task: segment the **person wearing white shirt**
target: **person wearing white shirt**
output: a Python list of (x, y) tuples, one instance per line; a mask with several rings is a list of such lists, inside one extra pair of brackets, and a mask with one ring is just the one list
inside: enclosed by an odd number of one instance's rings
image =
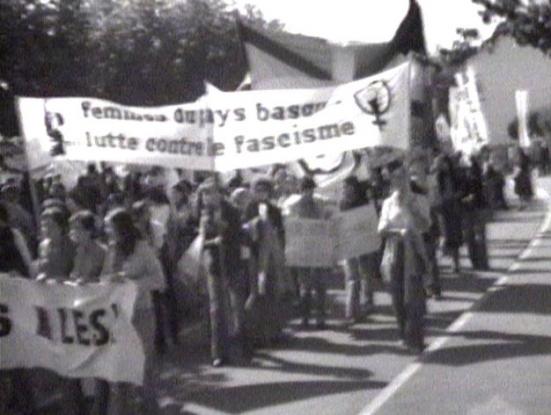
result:
[(411, 191), (409, 177), (401, 161), (395, 161), (388, 166), (393, 192), (383, 203), (378, 229), (379, 233), (385, 238), (385, 246), (381, 268), (383, 275), (390, 285), (393, 306), (397, 320), (400, 337), (407, 347), (416, 352), (421, 352), (424, 348), (424, 339), (423, 324), (425, 309), (425, 296), (423, 284), (423, 273), (427, 266), (428, 260), (422, 234), (430, 227), (430, 222), (424, 212), (423, 205), (419, 197)]

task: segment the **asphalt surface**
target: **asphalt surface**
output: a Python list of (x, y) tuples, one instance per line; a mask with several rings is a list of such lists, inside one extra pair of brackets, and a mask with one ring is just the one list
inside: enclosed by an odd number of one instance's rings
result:
[[(488, 227), (488, 236), (491, 272), (475, 273), (471, 269), (463, 247), (462, 274), (451, 274), (449, 258), (440, 258), (444, 295), (441, 301), (429, 300), (426, 329), (428, 349), (421, 357), (410, 354), (400, 345), (389, 297), (383, 287), (376, 293), (376, 312), (364, 323), (348, 327), (343, 324), (344, 308), (344, 280), (336, 275), (330, 281), (329, 330), (301, 330), (295, 320), (285, 329), (290, 339), (278, 348), (259, 350), (250, 364), (213, 368), (210, 364), (207, 324), (194, 324), (181, 331), (181, 346), (174, 347), (163, 357), (158, 392), (163, 415), (190, 414), (313, 414), (317, 415), (362, 414), (551, 414), (551, 300), (551, 231), (538, 235), (547, 210), (547, 201), (535, 200), (527, 210), (519, 211), (515, 208), (497, 213)], [(44, 409), (44, 414), (66, 413), (55, 403)], [(47, 390), (49, 385), (42, 385), (42, 395), (55, 402), (55, 395)], [(551, 178), (539, 181), (541, 187), (551, 193)]]
[[(518, 415), (522, 414), (545, 415), (551, 414), (551, 212), (521, 257), (486, 295), (482, 301), (451, 330), (441, 347), (426, 353), (414, 374), (400, 385), (397, 381), (388, 391), (388, 400), (380, 399), (380, 410), (377, 402), (364, 410), (364, 414), (405, 414), (410, 413), (429, 414), (503, 414)], [(551, 180), (540, 180), (540, 186), (551, 192)]]
[[(279, 348), (259, 351), (249, 366), (212, 368), (209, 363), (206, 329), (185, 338), (185, 345), (166, 358), (159, 390), (164, 414), (303, 414), (330, 415), (367, 413), (396, 414), (486, 413), (491, 414), (528, 413), (551, 414), (551, 403), (539, 405), (541, 396), (551, 395), (549, 363), (546, 376), (539, 368), (545, 368), (546, 352), (551, 352), (550, 338), (540, 331), (550, 332), (549, 314), (543, 301), (551, 297), (551, 286), (544, 285), (547, 275), (546, 259), (551, 256), (542, 245), (538, 246), (538, 267), (541, 272), (527, 275), (515, 265), (517, 258), (529, 245), (543, 222), (547, 206), (544, 201), (535, 201), (527, 210), (498, 212), (488, 229), (491, 272), (475, 273), (470, 269), (465, 250), (462, 262), (464, 270), (460, 275), (451, 274), (449, 260), (442, 258), (444, 297), (441, 301), (429, 300), (427, 322), (427, 343), (433, 347), (441, 343), (438, 349), (426, 353), (421, 359), (410, 354), (400, 345), (388, 295), (382, 290), (376, 294), (377, 312), (365, 323), (346, 328), (342, 323), (344, 300), (343, 280), (332, 280), (330, 329), (325, 331), (301, 331), (293, 321), (288, 329), (290, 341)], [(466, 317), (465, 313), (473, 308), (477, 310), (464, 326), (454, 329), (453, 322)], [(486, 293), (506, 274), (511, 279), (496, 292)], [(523, 402), (533, 402), (534, 408), (523, 412)], [(531, 382), (523, 380), (532, 373)], [(521, 266), (528, 266), (525, 258)], [(520, 412), (509, 411), (518, 407)], [(448, 333), (450, 326), (456, 331)]]

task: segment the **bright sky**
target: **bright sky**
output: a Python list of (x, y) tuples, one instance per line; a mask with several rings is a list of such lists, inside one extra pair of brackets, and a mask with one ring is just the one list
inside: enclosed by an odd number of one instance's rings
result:
[[(267, 19), (278, 19), (285, 23), (287, 31), (321, 37), (340, 43), (355, 41), (372, 42), (382, 42), (390, 39), (407, 11), (409, 0), (234, 0), (239, 6), (248, 3), (258, 7)], [(452, 42), (458, 38), (456, 28), (478, 28), (483, 38), (490, 36), (493, 29), (483, 24), (477, 12), (480, 8), (469, 0), (417, 0), (422, 10), (427, 44), (430, 53), (436, 51), (438, 46), (451, 47)]]

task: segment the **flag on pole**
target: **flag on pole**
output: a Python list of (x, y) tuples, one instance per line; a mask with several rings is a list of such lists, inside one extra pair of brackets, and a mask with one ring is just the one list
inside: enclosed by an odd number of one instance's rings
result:
[(297, 34), (254, 29), (238, 21), (239, 33), (247, 56), (253, 89), (270, 89), (319, 87), (366, 77), (381, 71), (395, 61), (397, 56), (404, 55), (411, 51), (425, 54), (425, 45), (421, 12), (416, 0), (410, 0), (409, 10), (390, 41), (382, 43), (353, 44), (344, 46), (332, 44), (324, 39)]

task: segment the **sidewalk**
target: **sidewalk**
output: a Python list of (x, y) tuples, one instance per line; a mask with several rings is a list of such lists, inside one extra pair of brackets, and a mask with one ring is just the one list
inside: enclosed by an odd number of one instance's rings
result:
[[(551, 414), (551, 212), (529, 246), (477, 306), (448, 329), (437, 347), (431, 347), (420, 360), (404, 370), (404, 376), (387, 387), (377, 400), (370, 403), (362, 414), (453, 414), (492, 415), (496, 414), (517, 415), (523, 414), (544, 415)], [(551, 180), (545, 177), (538, 182), (544, 191), (551, 192)]]

